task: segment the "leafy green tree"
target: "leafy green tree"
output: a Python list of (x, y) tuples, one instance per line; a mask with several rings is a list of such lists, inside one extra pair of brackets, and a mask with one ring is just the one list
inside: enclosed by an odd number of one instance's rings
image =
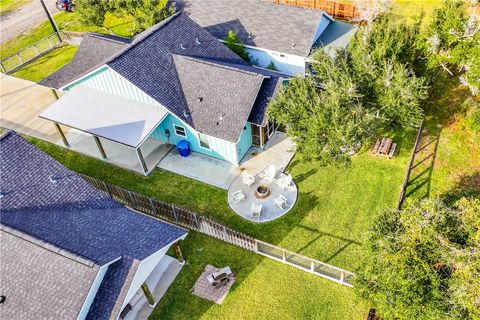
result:
[(167, 18), (175, 13), (175, 7), (173, 3), (169, 4), (169, 0), (115, 0), (114, 10), (116, 14), (133, 17), (133, 33), (137, 33), (142, 31)]
[(103, 27), (106, 13), (111, 9), (112, 5), (111, 1), (85, 0), (75, 0), (76, 9), (79, 13), (81, 22), (86, 25), (92, 25), (96, 26)]
[(244, 60), (248, 62), (250, 62), (250, 57), (242, 41), (238, 35), (234, 30), (230, 30), (224, 40), (227, 47), (238, 55)]
[(480, 92), (480, 19), (476, 16), (469, 16), (466, 9), (467, 5), (467, 1), (457, 0), (445, 0), (440, 7), (435, 10), (431, 21), (424, 36), (421, 46), (429, 56), (429, 65), (431, 69), (440, 68), (452, 75), (459, 76), (460, 81), (470, 89), (473, 95), (478, 95)]
[(362, 105), (362, 97), (350, 72), (347, 57), (349, 53), (343, 52), (334, 59), (325, 58), (314, 64), (314, 72), (323, 75), (319, 77), (297, 77), (291, 80), (288, 86), (284, 87), (276, 98), (269, 105), (268, 114), (280, 124), (284, 125), (288, 133), (297, 144), (298, 153), (307, 159), (319, 160), (326, 164), (333, 160), (348, 161), (348, 154), (357, 150), (368, 133), (375, 125), (374, 117), (367, 113), (367, 109)]
[(368, 239), (368, 252), (363, 265), (357, 273), (355, 289), (359, 295), (374, 305), (383, 319), (478, 319), (480, 315), (480, 198), (463, 198), (448, 206), (442, 201), (433, 199), (408, 203), (402, 211), (386, 210), (375, 220)]
[(133, 23), (132, 34), (138, 33), (167, 18), (175, 12), (175, 6), (168, 3), (168, 0), (106, 0), (102, 1), (92, 0), (76, 0), (76, 6), (81, 18), (82, 22), (87, 25), (93, 25), (103, 27), (106, 14), (109, 13), (119, 16), (127, 16), (132, 17)]

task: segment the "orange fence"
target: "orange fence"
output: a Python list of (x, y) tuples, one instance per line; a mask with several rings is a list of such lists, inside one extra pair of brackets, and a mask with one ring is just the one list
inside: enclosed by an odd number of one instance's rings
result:
[(345, 3), (333, 1), (321, 0), (273, 0), (273, 2), (286, 5), (296, 6), (314, 9), (322, 10), (326, 12), (335, 18), (348, 19), (352, 19), (359, 16), (354, 5), (349, 3)]

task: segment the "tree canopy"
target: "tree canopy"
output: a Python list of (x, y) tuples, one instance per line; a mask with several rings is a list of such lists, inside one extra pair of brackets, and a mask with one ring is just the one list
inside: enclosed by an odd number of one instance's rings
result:
[(330, 56), (321, 49), (314, 52), (312, 57), (313, 61), (307, 77), (298, 77), (291, 81), (289, 85), (283, 88), (275, 99), (270, 102), (268, 111), (270, 116), (285, 127), (297, 144), (298, 152), (307, 158), (319, 160), (348, 160), (348, 154), (354, 151), (370, 137), (374, 135), (377, 128), (390, 122), (410, 130), (412, 124), (418, 124), (423, 113), (420, 105), (427, 93), (423, 78), (416, 75), (416, 69), (419, 64), (415, 43), (418, 25), (408, 26), (387, 15), (373, 24), (360, 29), (348, 49), (339, 51)]
[(75, 2), (83, 23), (103, 27), (105, 16), (108, 12), (114, 15), (132, 17), (133, 21), (132, 34), (138, 33), (167, 18), (175, 12), (175, 6), (172, 4), (168, 5), (168, 0), (107, 0), (103, 1), (91, 0), (76, 0)]
[(235, 30), (229, 30), (227, 35), (225, 39), (225, 45), (231, 50), (241, 57), (244, 61), (250, 62), (250, 57), (242, 41)]
[(480, 95), (480, 20), (478, 16), (473, 15), (469, 16), (466, 9), (467, 5), (467, 1), (457, 0), (445, 0), (440, 7), (434, 11), (432, 21), (428, 26), (427, 31), (424, 36), (422, 44), (423, 48), (428, 55), (428, 63), (431, 68), (441, 68), (452, 75), (458, 76), (461, 82), (468, 87), (473, 95)]
[(478, 319), (480, 315), (480, 198), (462, 198), (449, 206), (441, 200), (432, 199), (407, 204), (405, 208), (399, 212), (395, 210), (386, 210), (376, 218), (368, 238), (368, 253), (363, 266), (357, 273), (355, 289), (358, 294), (374, 304), (380, 316), (387, 319)]

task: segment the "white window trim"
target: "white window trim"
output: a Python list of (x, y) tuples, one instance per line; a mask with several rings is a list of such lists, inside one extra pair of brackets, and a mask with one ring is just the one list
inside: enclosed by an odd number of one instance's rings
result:
[[(209, 138), (209, 136), (205, 134), (199, 132), (198, 134), (197, 132), (197, 137), (199, 145), (202, 149), (209, 150), (211, 150), (211, 146)], [(202, 134), (207, 137), (207, 142), (209, 147), (207, 148), (203, 146), (202, 147), (200, 136), (200, 134)]]
[[(175, 135), (183, 138), (187, 138), (187, 131), (185, 127), (179, 125), (173, 124), (174, 133)], [(182, 128), (185, 134), (186, 135), (183, 135), (177, 134), (177, 128)]]

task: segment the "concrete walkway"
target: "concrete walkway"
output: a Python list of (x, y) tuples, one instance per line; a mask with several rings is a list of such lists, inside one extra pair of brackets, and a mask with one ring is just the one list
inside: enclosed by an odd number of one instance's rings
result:
[[(33, 0), (25, 5), (10, 12), (4, 15), (0, 16), (0, 43), (6, 42), (17, 36), (28, 33), (33, 28), (48, 19), (39, 0)], [(59, 11), (56, 8), (54, 0), (44, 0), (45, 3), (50, 13), (53, 15)], [(54, 31), (52, 27), (52, 34)]]

